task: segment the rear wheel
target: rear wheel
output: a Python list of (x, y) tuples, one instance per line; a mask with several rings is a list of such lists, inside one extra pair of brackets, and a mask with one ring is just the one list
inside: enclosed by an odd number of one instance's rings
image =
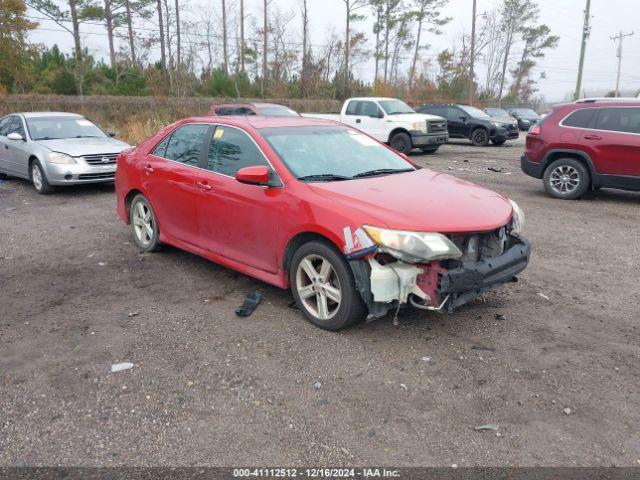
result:
[(49, 194), (54, 191), (54, 187), (50, 185), (45, 174), (43, 169), (38, 160), (34, 160), (30, 167), (30, 178), (33, 185), (38, 194), (45, 195)]
[(489, 136), (489, 132), (483, 128), (478, 128), (471, 133), (471, 140), (474, 146), (487, 146), (489, 142), (490, 138)]
[(328, 330), (338, 330), (349, 326), (363, 319), (366, 315), (366, 308), (356, 288), (352, 272), (344, 257), (328, 244), (320, 241), (311, 241), (298, 249), (293, 256), (289, 274), (292, 293), (299, 308), (310, 322), (321, 328)]
[(544, 173), (543, 180), (546, 192), (552, 197), (562, 199), (575, 199), (581, 196), (588, 190), (590, 183), (590, 176), (588, 171), (583, 163), (573, 158), (562, 158), (551, 163)]
[(390, 144), (391, 147), (400, 152), (408, 155), (411, 151), (413, 147), (410, 135), (406, 133), (402, 132), (398, 132), (391, 137)]
[(161, 246), (159, 239), (159, 230), (155, 214), (148, 201), (142, 194), (138, 194), (134, 198), (131, 203), (129, 211), (130, 220), (135, 244), (142, 250), (148, 252), (158, 251)]
[(421, 148), (422, 152), (426, 154), (431, 154), (436, 152), (439, 148), (439, 146), (434, 146), (436, 147)]

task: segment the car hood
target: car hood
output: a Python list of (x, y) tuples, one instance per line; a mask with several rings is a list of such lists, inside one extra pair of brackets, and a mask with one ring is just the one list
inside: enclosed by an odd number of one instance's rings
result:
[(37, 143), (53, 151), (60, 152), (75, 157), (92, 154), (119, 153), (129, 147), (129, 145), (121, 141), (108, 137), (110, 138), (72, 138), (66, 139), (38, 140)]
[(424, 169), (411, 172), (344, 181), (307, 184), (314, 192), (333, 202), (337, 202), (355, 209), (364, 214), (358, 221), (375, 223), (393, 229), (447, 233), (476, 232), (493, 230), (507, 224), (512, 217), (512, 207), (509, 200), (497, 193), (452, 176)]
[(496, 116), (491, 118), (493, 119), (492, 120), (497, 122), (506, 123), (514, 125), (518, 123), (517, 122), (513, 117), (507, 116)]
[(400, 114), (388, 115), (386, 119), (392, 119), (395, 121), (406, 122), (411, 123), (415, 122), (434, 121), (444, 121), (445, 119), (439, 116), (429, 114), (421, 113), (408, 113), (406, 114)]

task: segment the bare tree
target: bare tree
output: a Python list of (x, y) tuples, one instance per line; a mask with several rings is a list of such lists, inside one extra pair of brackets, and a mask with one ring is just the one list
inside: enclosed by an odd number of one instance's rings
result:
[(182, 64), (181, 53), (181, 27), (180, 23), (179, 8), (178, 0), (175, 0), (175, 11), (176, 31), (177, 41), (176, 62), (177, 68), (180, 69)]
[(367, 5), (367, 0), (343, 0), (346, 8), (346, 25), (345, 30), (344, 53), (344, 69), (345, 93), (348, 91), (350, 70), (350, 64), (351, 30), (351, 22), (363, 19), (363, 16), (358, 14), (358, 11)]
[(427, 31), (438, 34), (441, 33), (437, 27), (447, 23), (452, 19), (440, 17), (440, 9), (444, 7), (448, 2), (448, 0), (414, 0), (414, 10), (412, 14), (415, 19), (417, 24), (416, 31), (416, 35), (413, 56), (409, 73), (408, 85), (411, 90), (415, 76), (417, 63), (421, 49), (425, 47), (421, 44), (423, 27), (428, 26)]
[(223, 59), (224, 70), (227, 76), (229, 72), (228, 55), (228, 40), (227, 21), (227, 17), (226, 0), (222, 0), (222, 26), (223, 34), (222, 32), (223, 38)]
[(240, 70), (245, 73), (245, 54), (246, 50), (245, 41), (245, 34), (244, 29), (245, 19), (244, 0), (240, 0), (240, 16), (239, 20), (240, 28), (240, 43), (239, 48)]
[(159, 27), (159, 32), (161, 52), (161, 59), (162, 71), (163, 85), (165, 93), (168, 91), (167, 62), (165, 43), (165, 38), (163, 22), (163, 18), (162, 5), (161, 0), (157, 0), (157, 8)]

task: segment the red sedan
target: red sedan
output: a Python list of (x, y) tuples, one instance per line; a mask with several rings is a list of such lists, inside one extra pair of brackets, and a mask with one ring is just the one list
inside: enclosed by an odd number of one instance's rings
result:
[(294, 117), (192, 117), (167, 127), (143, 143), (119, 156), (116, 178), (117, 207), (120, 217), (131, 226), (135, 243), (144, 251), (154, 251), (165, 242), (284, 289), (290, 287), (301, 311), (314, 325), (336, 331), (368, 316), (379, 317), (406, 304), (427, 310), (451, 311), (493, 287), (513, 280), (528, 264), (531, 245), (521, 237), (525, 217), (516, 204), (498, 194), (462, 180), (416, 166), (405, 157), (359, 131), (334, 122)]

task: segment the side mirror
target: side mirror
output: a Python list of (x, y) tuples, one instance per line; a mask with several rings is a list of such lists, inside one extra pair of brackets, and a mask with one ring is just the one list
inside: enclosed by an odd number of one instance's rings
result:
[(384, 118), (385, 115), (384, 114), (382, 111), (378, 111), (377, 113), (378, 114), (373, 117), (375, 118)]
[(467, 116), (461, 116), (459, 117), (462, 122), (466, 122), (468, 118)]
[(15, 132), (7, 134), (7, 138), (10, 140), (19, 141), (25, 140), (24, 139), (21, 134)]
[(109, 137), (113, 138), (117, 135), (116, 134), (115, 132), (106, 132)]
[(269, 180), (269, 170), (267, 166), (250, 166), (242, 168), (237, 171), (235, 176), (236, 180), (242, 183), (257, 185), (263, 185), (268, 184)]

